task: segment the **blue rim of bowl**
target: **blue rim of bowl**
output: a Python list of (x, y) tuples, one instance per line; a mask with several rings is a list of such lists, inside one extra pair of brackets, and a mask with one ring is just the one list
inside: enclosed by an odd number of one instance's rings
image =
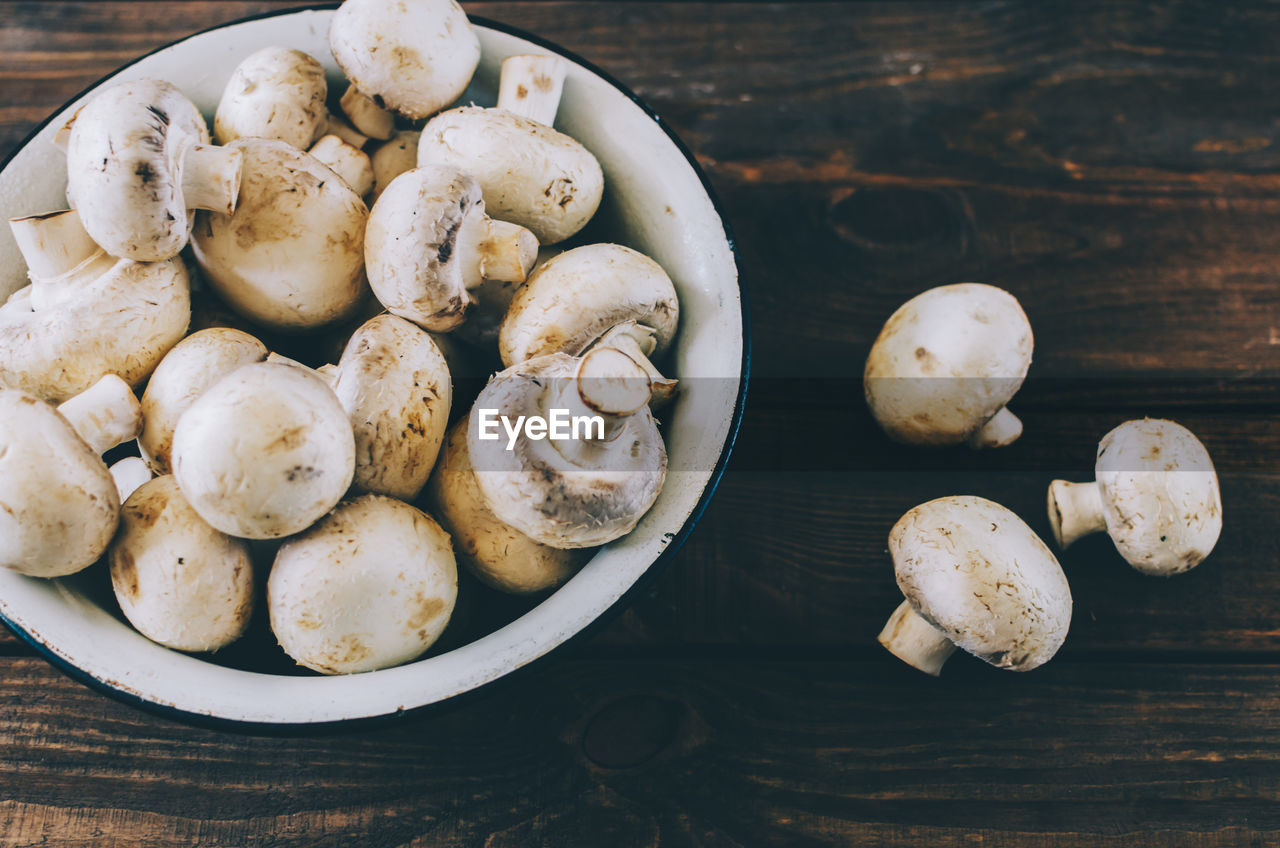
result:
[[(619, 91), (653, 120), (689, 163), (711, 201), (722, 226), (737, 272), (742, 325), (742, 357), (739, 388), (728, 432), (717, 463), (694, 508), (674, 538), (636, 581), (608, 608), (578, 632), (529, 662), (477, 687), (431, 703), (378, 715), (319, 722), (252, 722), (198, 713), (153, 701), (97, 677), (56, 654), (48, 645), (4, 616), (0, 618), (10, 631), (68, 677), (116, 700), (158, 716), (201, 727), (253, 735), (276, 736), (320, 735), (378, 726), (457, 709), (480, 695), (512, 682), (572, 644), (590, 636), (624, 610), (637, 595), (648, 587), (683, 545), (702, 516), (718, 488), (739, 433), (745, 409), (751, 361), (750, 311), (736, 241), (721, 203), (708, 178), (687, 146), (650, 106), (624, 84), (594, 64), (563, 47), (517, 27), (479, 16), (468, 17), (475, 24), (523, 39), (562, 56), (590, 71)], [(159, 52), (205, 34), (244, 23), (305, 12), (337, 9), (340, 3), (321, 3), (270, 11), (214, 25), (158, 47), (121, 66), (84, 88), (37, 125), (0, 163), (0, 172), (63, 110), (122, 71)]]

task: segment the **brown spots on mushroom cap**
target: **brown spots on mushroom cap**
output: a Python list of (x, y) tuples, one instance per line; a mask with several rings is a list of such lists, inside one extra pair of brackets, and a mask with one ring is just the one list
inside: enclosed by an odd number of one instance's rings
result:
[(136, 567), (136, 563), (131, 553), (126, 549), (120, 547), (113, 550), (111, 558), (111, 574), (114, 586), (117, 590), (122, 592), (132, 599), (136, 599), (139, 593), (139, 584)]
[(436, 618), (445, 611), (446, 605), (444, 599), (437, 596), (428, 596), (421, 592), (417, 592), (413, 599), (410, 617), (408, 621), (408, 628), (416, 630), (422, 628), (428, 623)]

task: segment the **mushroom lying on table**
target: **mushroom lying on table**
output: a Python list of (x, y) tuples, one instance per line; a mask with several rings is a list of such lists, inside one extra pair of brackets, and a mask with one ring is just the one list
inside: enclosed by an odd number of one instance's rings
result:
[(100, 454), (136, 436), (142, 422), (139, 405), (128, 385), (112, 374), (56, 409), (26, 392), (0, 389), (0, 566), (34, 577), (58, 577), (75, 573), (96, 562), (106, 549), (117, 527), (120, 503), (115, 483)]
[(532, 233), (522, 227), (488, 218), (477, 181), (453, 167), (434, 166), (415, 169), (397, 176), (378, 199), (369, 218), (364, 247), (369, 284), (377, 297), (389, 311), (434, 332), (448, 331), (462, 322), (472, 301), (469, 293), (486, 279), (524, 281), (537, 256), (538, 244)]
[(1099, 444), (1095, 469), (1096, 483), (1076, 483), (1054, 479), (1048, 490), (1048, 507), (1051, 526), (1059, 546), (1064, 550), (1079, 538), (1097, 532), (1106, 532), (1126, 561), (1141, 573), (1165, 577), (1191, 570), (1210, 554), (1222, 529), (1222, 505), (1216, 472), (1206, 448), (1190, 431), (1173, 421), (1154, 419), (1126, 421), (1105, 435)]
[(336, 61), (352, 84), (341, 100), (341, 107), (356, 129), (368, 136), (380, 139), (390, 138), (394, 128), (393, 111), (413, 121), (428, 117), (458, 99), (471, 80), (480, 59), (479, 40), (461, 7), (453, 0), (403, 0), (394, 4), (376, 0), (346, 0), (333, 16), (329, 32), (330, 47)]
[[(667, 453), (648, 405), (652, 392), (651, 380), (640, 365), (618, 350), (604, 348), (591, 351), (581, 359), (557, 353), (534, 358), (497, 374), (481, 392), (470, 414), (468, 449), (478, 485), (490, 510), (501, 521), (541, 544), (566, 549), (600, 546), (631, 532), (659, 495), (666, 476)], [(570, 438), (540, 437), (528, 430), (524, 436), (508, 439), (501, 421), (540, 420), (553, 423), (553, 410), (562, 410), (562, 419), (599, 419), (600, 426), (588, 425)], [(484, 438), (485, 432), (497, 434), (495, 438)]]
[(597, 160), (580, 142), (551, 128), (566, 70), (565, 60), (554, 56), (515, 56), (504, 60), (497, 108), (466, 106), (437, 115), (424, 127), (419, 141), (418, 166), (441, 164), (456, 167), (476, 177), (481, 187), (486, 205), (494, 216), (532, 230), (541, 245), (561, 242), (581, 230), (596, 212), (603, 194), (603, 173)]
[(94, 241), (113, 256), (148, 262), (173, 259), (187, 243), (190, 230), (189, 210), (208, 210), (229, 216), (235, 209), (241, 176), (241, 153), (234, 148), (211, 146), (207, 126), (197, 109), (178, 89), (166, 82), (145, 79), (115, 84), (97, 93), (78, 111), (67, 142), (68, 195)]
[(615, 347), (644, 367), (652, 383), (657, 402), (673, 394), (676, 381), (665, 378), (649, 360), (665, 351), (675, 334), (679, 319), (679, 304), (673, 282), (657, 262), (630, 248), (614, 244), (593, 244), (566, 251), (537, 266), (526, 285), (517, 290), (506, 313), (499, 334), (499, 353), (507, 367), (555, 351), (576, 356), (593, 347)]
[(1031, 363), (1033, 344), (1032, 329), (1016, 298), (1001, 289), (984, 284), (966, 283), (936, 287), (916, 296), (896, 310), (879, 333), (866, 362), (863, 381), (866, 399), (874, 418), (891, 439), (909, 445), (940, 446), (966, 443), (975, 449), (1009, 445), (1021, 435), (1023, 425), (1005, 406), (1021, 386)]
[(356, 310), (365, 291), (363, 242), (368, 211), (359, 196), (329, 168), (310, 155), (280, 141), (242, 138), (228, 146), (242, 153), (244, 169), (239, 206), (233, 215), (200, 212), (191, 241), (195, 258), (210, 287), (233, 308), (262, 325), (279, 330), (305, 330), (337, 321)]
[(162, 476), (141, 485), (123, 505), (119, 530), (109, 550), (110, 575), (115, 595), (128, 621), (148, 639), (180, 651), (213, 651), (237, 640), (248, 626), (253, 605), (254, 580), (249, 544), (212, 529), (189, 505), (172, 476)]
[(299, 664), (327, 674), (356, 673), (395, 666), (417, 658), (437, 640), (448, 623), (457, 599), (457, 570), (449, 537), (432, 518), (402, 501), (375, 495), (366, 495), (343, 503), (309, 531), (285, 543), (279, 550), (268, 581), (267, 594), (271, 626), (281, 646)]
[(138, 442), (140, 452), (156, 475), (171, 473), (170, 456), (174, 430), (182, 414), (214, 383), (244, 365), (265, 361), (269, 351), (257, 338), (238, 330), (218, 327), (195, 332), (172, 348), (152, 374), (141, 400), (144, 423)]
[(323, 65), (303, 51), (277, 46), (260, 49), (239, 63), (224, 89), (215, 114), (213, 135), (218, 144), (225, 145), (243, 136), (279, 140), (305, 151), (326, 132), (328, 116), (326, 101), (328, 88)]
[(252, 539), (274, 539), (303, 531), (335, 506), (347, 491), (355, 474), (354, 437), (346, 412), (324, 381), (306, 369), (283, 363), (265, 362), (242, 366), (212, 385), (180, 416), (172, 439), (172, 471), (187, 501), (208, 524), (229, 535)]
[(181, 339), (190, 319), (189, 277), (179, 258), (148, 264), (113, 258), (95, 244), (84, 230), (75, 210), (9, 221), (19, 248), (28, 264), (31, 285), (17, 292), (0, 309), (0, 386), (24, 390), (51, 402), (60, 402), (89, 388), (105, 374), (116, 374), (135, 386), (151, 373), (168, 350)]
[(910, 510), (894, 525), (888, 539), (898, 584), (906, 599), (894, 612), (878, 637), (881, 644), (896, 656), (919, 670), (936, 676), (957, 646), (998, 668), (1019, 671), (1031, 670), (1048, 661), (1064, 642), (1071, 619), (1072, 599), (1064, 573), (1049, 548), (1018, 516), (999, 504), (974, 496), (952, 496), (929, 501)]

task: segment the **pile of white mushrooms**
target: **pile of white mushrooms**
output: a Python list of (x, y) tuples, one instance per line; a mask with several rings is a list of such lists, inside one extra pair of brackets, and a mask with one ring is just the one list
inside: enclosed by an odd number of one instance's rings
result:
[[(891, 529), (888, 548), (904, 599), (878, 636), (883, 647), (914, 667), (936, 676), (956, 646), (999, 668), (1024, 672), (1048, 662), (1066, 640), (1073, 600), (1065, 574), (1047, 544), (1011, 510), (983, 498), (965, 495), (938, 498), (911, 509)], [(931, 288), (904, 304), (889, 318), (872, 346), (864, 371), (864, 392), (873, 417), (891, 440), (910, 446), (967, 445), (978, 450), (1009, 445), (1022, 434), (1022, 423), (1005, 407), (1023, 383), (1031, 363), (1033, 340), (1029, 321), (1014, 296), (990, 285), (966, 283)], [(1222, 508), (1217, 476), (1206, 448), (1189, 430), (1170, 420), (1145, 419), (1125, 422), (1106, 434), (1098, 446), (1095, 483), (1051, 482), (1048, 494), (1049, 525), (1060, 550), (1089, 533), (1107, 532), (1122, 557), (1140, 573), (1168, 576), (1188, 571), (1209, 556), (1222, 530)]]
[[(491, 587), (513, 593), (543, 593), (570, 578), (596, 548), (630, 533), (659, 496), (667, 470), (666, 448), (650, 407), (669, 401), (676, 385), (655, 366), (675, 336), (680, 308), (673, 282), (655, 261), (621, 244), (570, 243), (597, 212), (605, 182), (599, 162), (581, 143), (553, 128), (568, 65), (557, 56), (515, 56), (504, 61), (497, 107), (457, 106), (481, 59), (478, 37), (455, 0), (347, 0), (331, 19), (330, 48), (350, 86), (330, 93), (322, 62), (296, 50), (272, 46), (245, 57), (231, 75), (211, 124), (175, 85), (149, 78), (116, 84), (95, 93), (57, 137), (66, 154), (68, 210), (11, 220), (31, 281), (0, 308), (0, 565), (37, 578), (63, 577), (103, 562), (125, 618), (147, 638), (180, 651), (216, 651), (242, 636), (260, 598), (279, 644), (298, 664), (325, 674), (387, 668), (422, 656), (445, 631), (458, 597), (458, 562)], [(602, 426), (567, 439), (482, 440), (477, 410), (527, 416), (559, 408), (597, 418)], [(468, 343), (502, 364), (470, 411), (457, 416), (451, 369)], [(139, 455), (107, 468), (102, 454), (135, 438)]]

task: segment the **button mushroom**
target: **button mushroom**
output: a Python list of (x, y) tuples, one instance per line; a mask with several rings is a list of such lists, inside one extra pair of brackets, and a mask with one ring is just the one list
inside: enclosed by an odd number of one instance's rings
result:
[(875, 419), (891, 439), (909, 445), (940, 446), (966, 443), (975, 449), (1009, 445), (1021, 435), (1023, 425), (1005, 406), (1019, 389), (1030, 366), (1033, 344), (1032, 328), (1014, 296), (991, 285), (964, 283), (933, 288), (904, 303), (887, 321), (873, 345), (864, 370), (865, 397)]
[(1048, 661), (1064, 642), (1071, 619), (1072, 601), (1067, 580), (1051, 551), (1021, 519), (999, 504), (974, 496), (955, 496), (936, 499), (911, 509), (893, 526), (888, 539), (898, 585), (907, 599), (896, 609), (878, 637), (881, 644), (906, 663), (935, 676), (957, 646), (999, 668), (1017, 671), (1031, 670)]
[(210, 285), (230, 306), (258, 323), (280, 330), (303, 330), (339, 320), (357, 308), (365, 289), (362, 246), (368, 209), (348, 185), (314, 157), (280, 141), (242, 138), (228, 146), (243, 153), (244, 171), (239, 206), (233, 215), (200, 212), (192, 238), (195, 259)]
[[(481, 392), (471, 412), (467, 446), (480, 488), (491, 511), (502, 521), (537, 542), (562, 549), (599, 546), (631, 532), (656, 499), (666, 478), (667, 458), (664, 444), (647, 405), (653, 387), (643, 368), (618, 350), (596, 349), (580, 359), (557, 353), (539, 357), (498, 373)], [(539, 419), (554, 426), (554, 410), (560, 410), (563, 421), (598, 418), (601, 426), (586, 426), (571, 438), (556, 438), (554, 433), (526, 430), (524, 438), (485, 437), (499, 431), (499, 424)]]
[(11, 228), (28, 265), (32, 283), (0, 307), (0, 386), (24, 390), (51, 402), (60, 402), (89, 388), (105, 374), (115, 373), (134, 386), (146, 378), (172, 346), (181, 339), (191, 317), (188, 275), (180, 259), (146, 264), (111, 257), (89, 239), (75, 210), (12, 220)]
[(444, 332), (461, 324), (472, 301), (469, 291), (486, 279), (524, 281), (536, 258), (538, 245), (532, 234), (524, 228), (488, 218), (476, 179), (452, 167), (434, 166), (409, 171), (394, 179), (377, 201), (369, 219), (364, 248), (369, 284), (386, 309), (431, 331)]
[(487, 207), (495, 217), (529, 228), (543, 245), (558, 243), (579, 232), (597, 211), (603, 192), (603, 174), (597, 160), (581, 143), (551, 127), (565, 71), (564, 61), (557, 56), (513, 57), (504, 60), (498, 108), (462, 107), (438, 115), (424, 127), (419, 144), (418, 165), (448, 164), (473, 175), (479, 181)]
[(253, 572), (248, 543), (213, 530), (189, 505), (172, 476), (162, 476), (141, 485), (123, 505), (118, 532), (109, 550), (110, 576), (115, 595), (126, 618), (141, 634), (160, 644), (181, 651), (214, 651), (238, 639), (248, 626), (253, 604)]
[(679, 304), (673, 282), (657, 262), (630, 248), (614, 244), (593, 244), (566, 251), (537, 266), (526, 285), (517, 290), (506, 313), (499, 334), (499, 350), (503, 363), (508, 366), (555, 351), (578, 356), (593, 345), (617, 347), (646, 369), (659, 401), (674, 391), (675, 381), (664, 378), (649, 360), (666, 349), (675, 334), (679, 318)]
[(195, 106), (177, 88), (166, 82), (145, 79), (116, 84), (99, 92), (80, 110), (71, 129), (67, 147), (68, 194), (93, 240), (111, 255), (146, 262), (167, 260), (177, 255), (187, 243), (190, 230), (188, 210), (209, 210), (229, 216), (235, 209), (241, 176), (241, 153), (233, 148), (211, 146), (207, 126)]
[(167, 474), (171, 472), (170, 456), (174, 430), (181, 416), (201, 394), (220, 379), (244, 365), (264, 361), (268, 355), (266, 347), (256, 338), (239, 330), (217, 327), (196, 332), (177, 344), (164, 358), (151, 377), (141, 400), (144, 424), (138, 443), (142, 456), (156, 474)]
[(1170, 576), (1192, 569), (1210, 554), (1222, 529), (1222, 505), (1216, 472), (1206, 448), (1188, 429), (1170, 420), (1146, 419), (1125, 422), (1105, 435), (1098, 446), (1094, 483), (1074, 483), (1055, 479), (1048, 489), (1049, 520), (1058, 545), (1064, 550), (1082, 536), (1106, 531), (1125, 560), (1137, 570), (1149, 575)]
[(374, 175), (374, 182), (372, 190), (372, 201), (376, 201), (389, 184), (399, 175), (416, 167), (417, 163), (419, 131), (401, 131), (393, 135), (391, 139), (380, 145), (370, 155), (371, 165)]
[(141, 421), (138, 403), (128, 386), (119, 377), (109, 376), (56, 409), (26, 392), (0, 389), (0, 566), (35, 577), (57, 577), (73, 574), (94, 563), (104, 553), (117, 527), (120, 503), (115, 481), (99, 455), (136, 435)]
[(582, 549), (564, 550), (538, 543), (498, 519), (490, 508), (478, 485), (467, 445), (468, 418), (462, 418), (450, 429), (441, 458), (430, 480), (428, 491), (434, 512), (452, 537), (456, 554), (474, 575), (489, 586), (504, 592), (520, 594), (537, 593), (561, 585), (589, 558), (589, 551)]
[(461, 7), (453, 0), (407, 0), (390, 4), (380, 0), (346, 0), (333, 16), (329, 33), (330, 46), (336, 61), (355, 89), (343, 96), (342, 107), (357, 129), (369, 136), (385, 139), (391, 136), (392, 122), (384, 110), (391, 110), (413, 121), (428, 117), (458, 99), (471, 80), (480, 59), (479, 40)]
[(236, 67), (224, 90), (215, 115), (213, 135), (218, 144), (225, 145), (241, 137), (275, 139), (305, 150), (324, 134), (328, 117), (326, 102), (328, 88), (324, 68), (316, 59), (301, 51), (273, 45), (254, 52)]
[(286, 364), (266, 362), (241, 366), (206, 390), (180, 417), (172, 441), (172, 471), (188, 502), (208, 524), (229, 535), (253, 539), (273, 539), (304, 531), (337, 504), (349, 487), (354, 473), (354, 438), (348, 417), (331, 389), (313, 372)]
[(432, 518), (402, 501), (375, 495), (367, 495), (343, 503), (308, 532), (285, 543), (279, 550), (268, 581), (267, 592), (271, 626), (281, 646), (299, 664), (327, 674), (357, 673), (398, 665), (419, 657), (436, 641), (448, 623), (457, 598), (457, 569), (449, 537)]

